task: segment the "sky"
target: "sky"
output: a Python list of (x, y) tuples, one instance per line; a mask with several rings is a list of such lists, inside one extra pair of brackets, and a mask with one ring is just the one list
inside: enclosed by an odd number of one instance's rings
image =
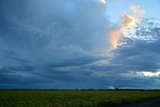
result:
[(160, 88), (160, 16), (159, 12), (160, 8), (160, 0), (142, 0), (144, 1), (136, 0), (13, 0), (0, 0), (0, 89), (81, 89), (86, 89), (91, 88), (98, 89), (119, 88), (136, 88), (153, 89)]

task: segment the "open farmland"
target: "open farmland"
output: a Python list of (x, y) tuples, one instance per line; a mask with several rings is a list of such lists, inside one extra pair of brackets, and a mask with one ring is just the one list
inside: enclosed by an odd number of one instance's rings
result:
[(160, 92), (158, 91), (59, 91), (39, 90), (3, 90), (1, 91), (0, 92), (0, 107), (116, 107), (122, 105), (135, 103), (145, 101), (156, 98), (160, 98)]

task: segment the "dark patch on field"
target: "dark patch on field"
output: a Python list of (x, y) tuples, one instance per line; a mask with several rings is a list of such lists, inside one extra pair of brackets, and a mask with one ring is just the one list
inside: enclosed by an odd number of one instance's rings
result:
[(121, 106), (122, 107), (160, 107), (160, 98), (158, 99), (154, 99), (147, 101), (142, 102), (134, 104), (130, 104)]

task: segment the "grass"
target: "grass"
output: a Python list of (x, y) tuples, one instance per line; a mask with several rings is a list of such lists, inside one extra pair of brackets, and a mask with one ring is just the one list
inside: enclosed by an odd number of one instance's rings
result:
[(148, 91), (59, 91), (39, 90), (2, 90), (4, 91), (0, 91), (0, 107), (117, 107), (121, 105), (126, 104), (134, 103), (143, 101), (156, 98), (160, 98), (160, 92), (158, 91), (152, 91), (154, 92)]

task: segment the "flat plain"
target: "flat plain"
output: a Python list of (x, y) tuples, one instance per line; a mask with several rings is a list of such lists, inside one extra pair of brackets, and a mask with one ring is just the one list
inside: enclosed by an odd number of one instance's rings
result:
[(150, 100), (156, 99), (160, 98), (160, 91), (123, 91), (107, 91), (89, 91), (65, 90), (67, 91), (63, 90), (1, 90), (0, 93), (0, 107), (118, 107), (124, 105), (137, 103)]

